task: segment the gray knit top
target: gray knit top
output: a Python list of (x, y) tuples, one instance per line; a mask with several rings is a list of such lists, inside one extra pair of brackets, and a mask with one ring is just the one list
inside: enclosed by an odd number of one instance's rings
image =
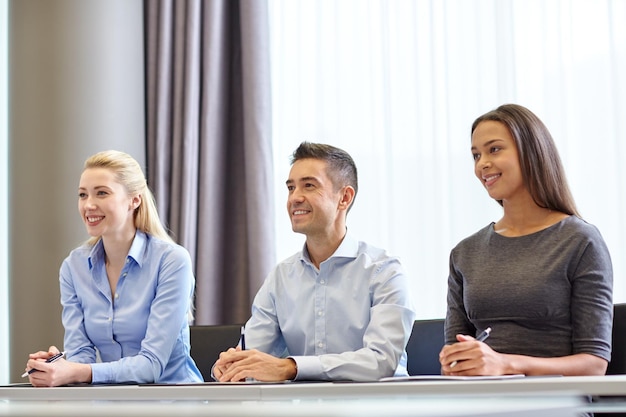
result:
[(613, 273), (611, 261), (607, 246), (597, 228), (575, 216), (571, 216), (541, 231), (520, 237), (505, 237), (495, 232), (493, 223), (460, 242), (451, 252), (445, 331), (446, 344), (456, 342), (455, 334), (475, 335), (490, 326), (493, 330), (486, 343), (497, 352), (542, 357), (557, 357), (586, 352), (610, 361), (613, 305), (612, 300)]

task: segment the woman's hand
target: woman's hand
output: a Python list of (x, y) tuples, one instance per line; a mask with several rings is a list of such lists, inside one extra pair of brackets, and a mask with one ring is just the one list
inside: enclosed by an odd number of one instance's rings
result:
[(41, 351), (29, 355), (29, 360), (26, 367), (27, 372), (32, 369), (36, 370), (28, 375), (30, 383), (36, 387), (50, 387), (71, 384), (69, 383), (91, 382), (91, 366), (86, 364), (81, 364), (68, 361), (62, 358), (49, 363), (45, 360), (56, 354), (60, 353), (56, 346), (51, 346), (47, 352)]
[(466, 376), (489, 375), (504, 375), (509, 373), (506, 358), (506, 356), (494, 351), (485, 343), (477, 341), (473, 337), (465, 335), (457, 335), (457, 343), (444, 346), (441, 351), (439, 357), (442, 368), (443, 375)]

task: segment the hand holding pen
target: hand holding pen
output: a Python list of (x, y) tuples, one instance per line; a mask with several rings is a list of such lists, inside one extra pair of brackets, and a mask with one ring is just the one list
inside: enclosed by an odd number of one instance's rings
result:
[[(65, 355), (65, 351), (52, 355), (49, 358), (45, 360), (45, 363), (51, 363), (61, 358)], [(21, 375), (22, 378), (26, 377), (34, 372), (39, 371), (35, 368), (31, 368), (31, 369), (25, 372)]]
[(245, 333), (245, 327), (243, 326), (241, 326), (240, 335), (240, 341), (239, 345), (241, 349), (242, 350), (246, 350)]
[[(489, 327), (488, 327), (478, 335), (475, 340), (481, 342), (485, 341), (489, 336), (491, 332), (491, 328)], [(454, 368), (457, 364), (458, 362), (455, 360), (450, 364), (450, 368)]]

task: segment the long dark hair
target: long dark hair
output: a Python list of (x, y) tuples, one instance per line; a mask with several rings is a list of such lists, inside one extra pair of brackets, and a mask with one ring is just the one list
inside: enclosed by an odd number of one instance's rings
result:
[[(481, 121), (496, 121), (504, 124), (508, 129), (516, 143), (524, 183), (533, 199), (538, 206), (580, 217), (570, 190), (557, 148), (550, 133), (542, 121), (533, 113), (525, 107), (515, 104), (505, 104), (477, 118), (472, 125), (471, 135)], [(502, 206), (502, 200), (497, 201)]]

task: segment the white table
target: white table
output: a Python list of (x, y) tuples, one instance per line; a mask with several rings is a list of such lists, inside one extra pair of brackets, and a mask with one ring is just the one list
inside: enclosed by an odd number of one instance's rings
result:
[[(446, 416), (503, 416), (530, 415), (534, 417), (568, 415), (574, 415), (578, 412), (600, 410), (602, 403), (587, 404), (584, 399), (590, 396), (626, 397), (626, 375), (594, 377), (530, 377), (515, 379), (458, 381), (436, 380), (360, 383), (345, 383), (339, 382), (266, 384), (260, 383), (212, 383), (181, 385), (122, 385), (76, 386), (49, 388), (36, 388), (19, 385), (0, 387), (0, 415), (35, 415), (40, 412), (50, 416), (106, 415), (110, 417), (117, 415), (153, 416), (166, 415), (254, 415), (259, 416), (306, 415), (345, 416), (349, 415)], [(611, 403), (614, 411), (626, 411), (626, 401)]]

